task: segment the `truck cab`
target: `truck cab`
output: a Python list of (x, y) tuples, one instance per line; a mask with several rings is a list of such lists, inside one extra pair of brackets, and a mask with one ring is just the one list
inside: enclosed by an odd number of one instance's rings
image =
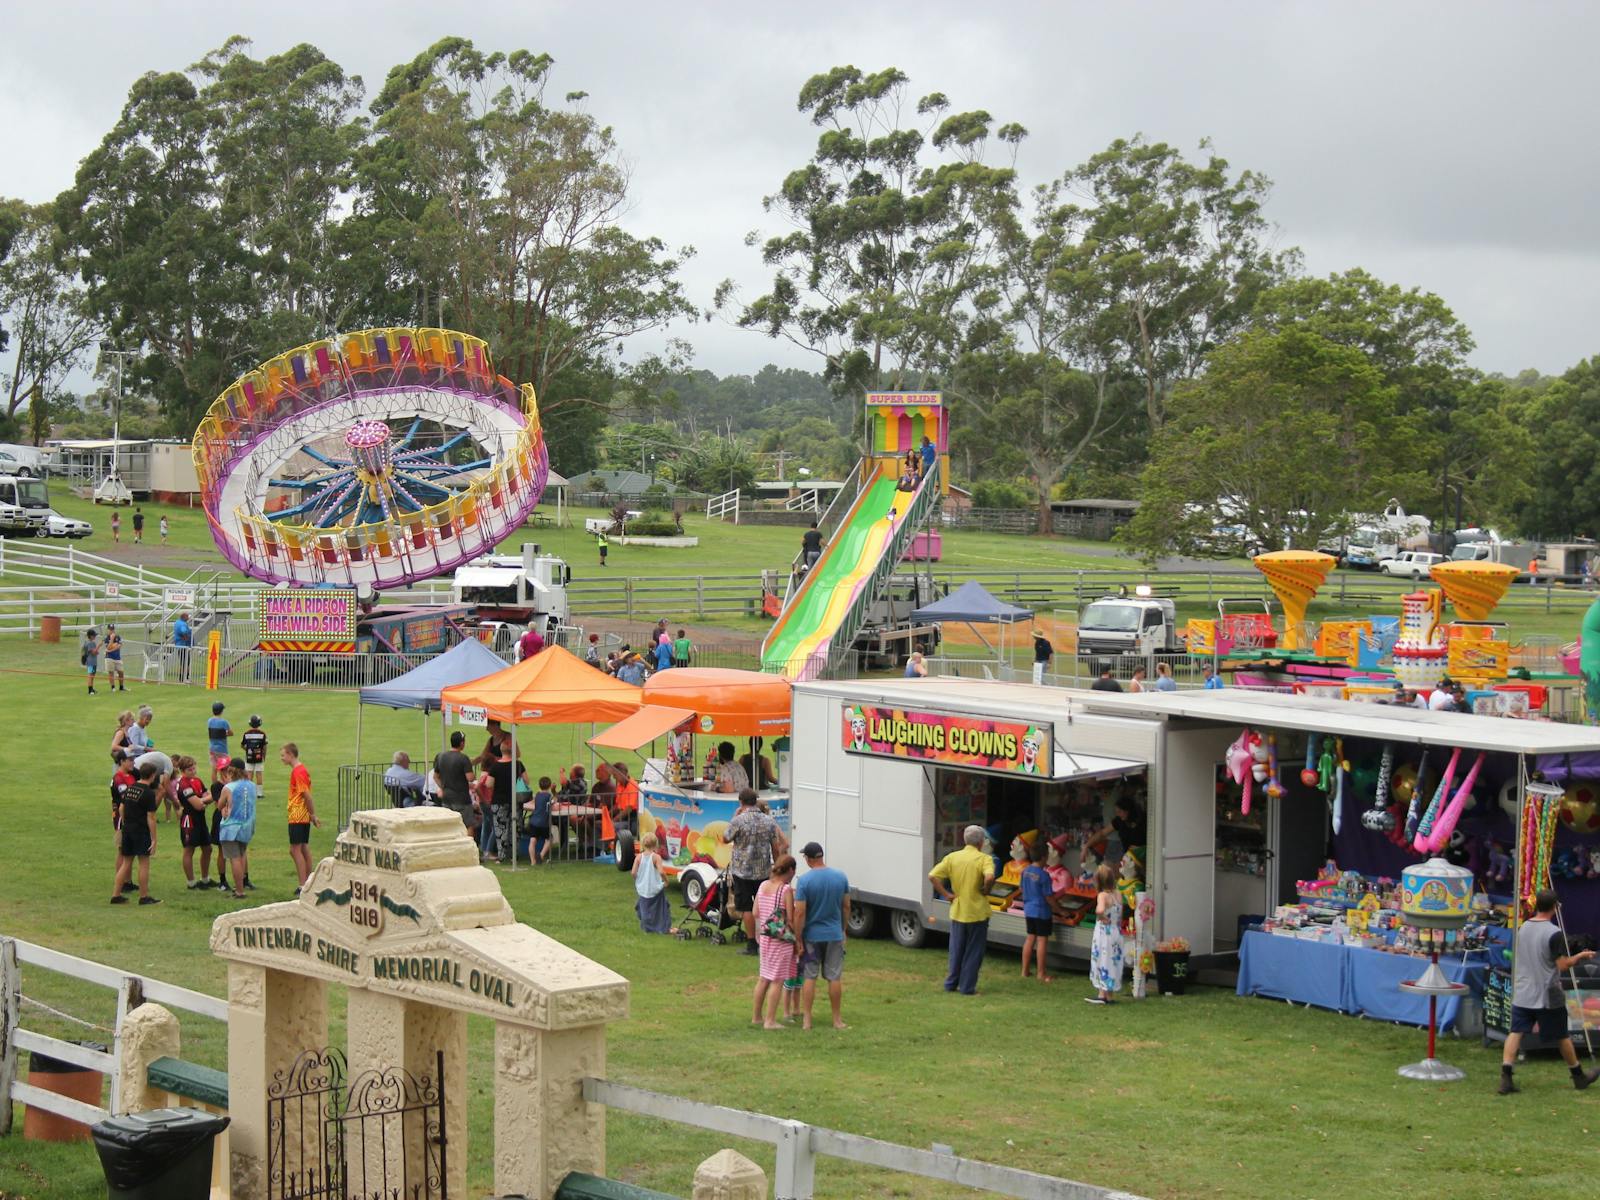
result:
[(1077, 651), (1079, 656), (1121, 655), (1146, 656), (1164, 653), (1181, 653), (1184, 648), (1178, 632), (1175, 602), (1171, 599), (1137, 595), (1133, 596), (1106, 596), (1089, 604), (1079, 617)]
[(47, 485), (43, 480), (27, 476), (13, 475), (0, 475), (0, 536), (47, 536), (50, 511)]
[(550, 629), (567, 623), (571, 614), (566, 587), (570, 580), (570, 569), (561, 558), (544, 554), (538, 543), (524, 543), (519, 555), (484, 555), (456, 570), (452, 584), (452, 598), (455, 604), (474, 605), (482, 619), (500, 619), (527, 623), (536, 615), (544, 616)]

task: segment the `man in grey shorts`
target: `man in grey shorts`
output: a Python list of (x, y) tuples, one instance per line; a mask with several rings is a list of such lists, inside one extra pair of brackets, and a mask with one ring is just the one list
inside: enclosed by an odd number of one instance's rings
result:
[(1585, 1090), (1600, 1077), (1600, 1070), (1586, 1070), (1581, 1066), (1569, 1032), (1566, 999), (1560, 980), (1561, 973), (1595, 956), (1593, 949), (1563, 956), (1559, 951), (1566, 941), (1562, 929), (1553, 922), (1558, 899), (1554, 891), (1546, 888), (1535, 895), (1535, 913), (1520, 926), (1515, 936), (1511, 1028), (1505, 1041), (1498, 1095), (1519, 1092), (1512, 1074), (1523, 1036), (1537, 1027), (1544, 1041), (1556, 1043), (1576, 1089)]
[(842, 979), (845, 951), (845, 930), (849, 912), (849, 883), (844, 873), (825, 864), (823, 846), (812, 840), (801, 851), (808, 869), (798, 880), (795, 891), (797, 933), (804, 947), (802, 1001), (803, 1029), (812, 1028), (812, 1012), (818, 975), (827, 981), (833, 1024), (836, 1029), (848, 1028), (841, 1018)]

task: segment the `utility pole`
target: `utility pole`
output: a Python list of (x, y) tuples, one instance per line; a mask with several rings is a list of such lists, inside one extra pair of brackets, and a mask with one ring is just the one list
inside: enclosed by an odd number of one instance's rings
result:
[(116, 390), (113, 407), (113, 432), (112, 475), (120, 480), (120, 406), (123, 390), (123, 365), (125, 358), (134, 356), (139, 352), (128, 350), (118, 350), (109, 343), (102, 342), (100, 346), (100, 355), (102, 359), (109, 357), (116, 360)]

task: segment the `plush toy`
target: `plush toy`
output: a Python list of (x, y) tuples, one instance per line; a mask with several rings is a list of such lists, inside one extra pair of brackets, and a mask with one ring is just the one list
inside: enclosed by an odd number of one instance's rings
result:
[(1500, 885), (1509, 884), (1512, 876), (1512, 860), (1503, 843), (1496, 840), (1491, 842), (1488, 869), (1485, 875), (1485, 882)]
[(1573, 879), (1578, 877), (1578, 860), (1576, 852), (1570, 849), (1564, 849), (1557, 852), (1552, 859), (1550, 865), (1550, 873), (1553, 878), (1564, 879)]
[(1588, 851), (1589, 861), (1589, 878), (1600, 878), (1600, 848), (1596, 848)]
[(1448, 842), (1443, 849), (1443, 856), (1450, 864), (1460, 867), (1465, 867), (1469, 865), (1471, 855), (1466, 837), (1459, 829), (1452, 833)]

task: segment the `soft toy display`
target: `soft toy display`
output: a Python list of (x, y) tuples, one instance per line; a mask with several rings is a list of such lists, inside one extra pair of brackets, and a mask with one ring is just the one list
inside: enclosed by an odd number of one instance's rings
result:
[(1135, 847), (1128, 850), (1122, 858), (1117, 886), (1123, 905), (1123, 927), (1125, 932), (1132, 930), (1137, 896), (1143, 887), (1143, 847)]

